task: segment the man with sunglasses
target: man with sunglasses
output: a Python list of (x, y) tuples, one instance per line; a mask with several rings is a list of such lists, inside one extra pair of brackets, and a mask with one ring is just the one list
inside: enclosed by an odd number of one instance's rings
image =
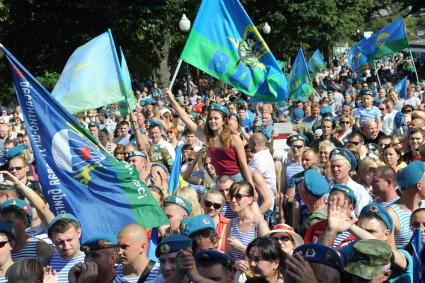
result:
[(15, 177), (19, 179), (19, 181), (36, 191), (41, 192), (42, 190), (40, 185), (39, 182), (34, 181), (27, 178), (30, 168), (28, 162), (24, 156), (20, 155), (11, 158), (8, 165), (8, 171)]
[(219, 238), (217, 234), (214, 219), (208, 215), (202, 214), (191, 218), (187, 218), (183, 220), (185, 227), (182, 234), (192, 239), (193, 242), (192, 249), (194, 253), (200, 250), (218, 249)]

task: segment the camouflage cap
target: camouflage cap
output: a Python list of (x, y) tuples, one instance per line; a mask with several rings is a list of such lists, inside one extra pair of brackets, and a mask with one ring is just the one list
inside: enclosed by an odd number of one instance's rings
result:
[(353, 257), (346, 267), (345, 271), (356, 276), (367, 280), (371, 280), (384, 271), (384, 267), (390, 264), (390, 260), (392, 255), (392, 251), (390, 247), (383, 241), (374, 239), (368, 240), (361, 240), (353, 245)]

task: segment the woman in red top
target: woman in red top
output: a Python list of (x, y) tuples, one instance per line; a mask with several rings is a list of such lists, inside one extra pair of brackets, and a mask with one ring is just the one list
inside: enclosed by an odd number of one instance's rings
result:
[(246, 180), (253, 185), (252, 177), (250, 173), (246, 158), (243, 142), (239, 136), (235, 134), (231, 134), (228, 123), (228, 118), (230, 114), (229, 110), (225, 107), (216, 103), (212, 104), (208, 112), (207, 118), (207, 122), (204, 129), (200, 128), (196, 123), (192, 121), (190, 117), (175, 99), (171, 91), (167, 90), (166, 93), (172, 106), (190, 131), (196, 135), (200, 139), (207, 142), (208, 149), (208, 153), (218, 176), (229, 175), (236, 181)]
[(212, 217), (216, 225), (216, 232), (219, 237), (219, 242), (218, 249), (223, 252), (227, 251), (226, 250), (226, 242), (230, 227), (230, 219), (226, 218), (220, 213), (225, 202), (223, 195), (218, 191), (209, 191), (204, 194), (202, 198), (201, 203), (204, 213)]

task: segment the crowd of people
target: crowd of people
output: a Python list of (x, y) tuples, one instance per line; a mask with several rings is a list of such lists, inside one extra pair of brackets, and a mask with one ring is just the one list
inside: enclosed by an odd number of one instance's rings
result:
[[(425, 83), (416, 81), (409, 60), (398, 58), (381, 64), (380, 80), (370, 71), (361, 76), (350, 71), (345, 60), (334, 60), (329, 68), (316, 75), (313, 81), (315, 93), (309, 97), (303, 96), (293, 98), (283, 103), (264, 103), (247, 96), (231, 87), (204, 75), (194, 82), (190, 76), (182, 78), (172, 90), (162, 89), (154, 82), (144, 85), (134, 84), (136, 107), (129, 116), (121, 116), (117, 104), (77, 114), (76, 118), (107, 151), (121, 161), (133, 165), (168, 218), (170, 224), (148, 230), (135, 223), (124, 227), (115, 235), (102, 233), (80, 244), (82, 220), (69, 213), (55, 215), (51, 212), (38, 179), (34, 157), (21, 111), (15, 100), (2, 103), (0, 122), (1, 183), (0, 188), (0, 282), (65, 282), (78, 283), (151, 282), (270, 282), (414, 282), (424, 266), (425, 254), (415, 241), (425, 243), (425, 116)], [(168, 185), (172, 166), (180, 160), (181, 167), (177, 189), (169, 195)], [(404, 74), (411, 78), (406, 97), (401, 97), (394, 85)], [(277, 142), (282, 136), (278, 122), (291, 126), (284, 145)], [(152, 246), (153, 238), (158, 239), (156, 248)]]

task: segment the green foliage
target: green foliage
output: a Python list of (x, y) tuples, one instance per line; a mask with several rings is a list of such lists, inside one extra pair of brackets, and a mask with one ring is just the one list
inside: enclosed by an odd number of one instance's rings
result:
[[(145, 80), (155, 78), (166, 82), (174, 69), (188, 35), (179, 30), (178, 22), (184, 12), (193, 24), (201, 0), (80, 0), (72, 1), (50, 0), (0, 0), (0, 40), (34, 75), (40, 75), (49, 89), (65, 65), (68, 58), (75, 49), (89, 40), (111, 28), (117, 47), (122, 45), (133, 79), (137, 73), (139, 79)], [(359, 39), (356, 31), (376, 30), (400, 15), (405, 15), (423, 6), (422, 1), (394, 0), (313, 0), (296, 1), (292, 0), (240, 0), (253, 21), (259, 27), (267, 21), (272, 28), (271, 34), (263, 36), (277, 59), (287, 60), (294, 57), (299, 47), (303, 47), (307, 58), (318, 47), (327, 58), (335, 44), (339, 42), (353, 42)], [(410, 38), (412, 38), (414, 29), (425, 24), (425, 20), (420, 18), (406, 18)], [(8, 78), (4, 72), (5, 68), (0, 68), (0, 86), (6, 93), (4, 84)], [(390, 16), (379, 16), (378, 11), (391, 11)], [(409, 1), (415, 5), (408, 7)]]

